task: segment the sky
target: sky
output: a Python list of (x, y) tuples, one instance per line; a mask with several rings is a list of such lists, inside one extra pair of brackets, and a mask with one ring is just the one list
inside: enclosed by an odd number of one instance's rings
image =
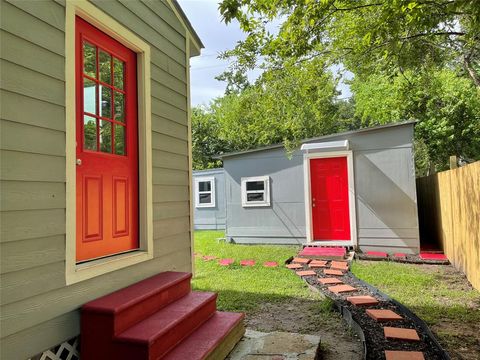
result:
[[(217, 56), (222, 52), (234, 48), (237, 42), (245, 38), (245, 34), (241, 31), (237, 22), (232, 22), (227, 26), (222, 22), (218, 9), (218, 0), (177, 0), (202, 41), (205, 47), (202, 51), (202, 55), (191, 59), (191, 100), (192, 106), (204, 104), (207, 105), (211, 100), (224, 94), (226, 84), (214, 78), (228, 68), (228, 61), (218, 59)], [(346, 97), (351, 95), (347, 85), (341, 84), (338, 89), (342, 91), (341, 97)], [(259, 75), (259, 71), (254, 71), (249, 74), (249, 79), (253, 80)]]

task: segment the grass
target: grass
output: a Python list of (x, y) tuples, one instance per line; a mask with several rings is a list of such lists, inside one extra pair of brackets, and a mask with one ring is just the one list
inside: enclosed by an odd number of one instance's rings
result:
[(432, 325), (440, 321), (480, 322), (480, 311), (477, 307), (480, 303), (480, 293), (465, 286), (466, 280), (457, 275), (456, 277), (446, 272), (445, 268), (439, 267), (395, 263), (391, 262), (357, 262), (352, 265), (352, 271), (355, 275), (389, 295), (410, 308), (428, 323)]
[[(242, 245), (219, 242), (215, 239), (225, 236), (223, 232), (207, 231), (196, 231), (195, 236), (195, 253), (202, 255), (213, 255), (219, 258), (235, 258), (235, 264), (227, 267), (219, 266), (217, 260), (207, 262), (202, 260), (200, 256), (197, 256), (195, 266), (195, 277), (193, 281), (193, 287), (197, 290), (218, 292), (218, 309), (232, 311), (251, 311), (256, 309), (263, 303), (286, 301), (290, 298), (319, 299), (319, 295), (310, 291), (303, 281), (290, 270), (286, 269), (283, 265), (286, 259), (296, 254), (300, 248), (295, 246), (280, 246)], [(243, 267), (239, 265), (240, 260), (251, 259), (256, 260), (256, 265), (252, 267)], [(280, 264), (275, 268), (267, 268), (262, 266), (265, 261), (275, 261)], [(325, 304), (320, 306), (329, 307)]]

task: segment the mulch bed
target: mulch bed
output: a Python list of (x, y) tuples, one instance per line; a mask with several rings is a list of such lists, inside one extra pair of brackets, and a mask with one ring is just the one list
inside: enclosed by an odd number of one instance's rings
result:
[[(309, 286), (318, 290), (328, 297), (335, 301), (338, 307), (348, 310), (351, 314), (352, 318), (362, 329), (365, 337), (366, 345), (366, 359), (385, 359), (384, 350), (423, 351), (426, 360), (443, 359), (449, 359), (447, 354), (417, 320), (411, 317), (389, 298), (370, 287), (358, 279), (349, 271), (342, 276), (338, 276), (344, 283), (355, 287), (358, 291), (338, 294), (333, 293), (327, 289), (331, 285), (324, 285), (318, 282), (317, 278), (331, 277), (332, 276), (323, 274), (323, 269), (311, 269), (305, 264), (302, 270), (313, 270), (318, 276), (307, 276), (303, 277)], [(385, 326), (414, 329), (416, 330), (420, 338), (420, 342), (412, 342), (392, 340), (385, 339), (383, 328)], [(402, 316), (403, 320), (387, 322), (377, 322), (366, 314), (366, 309), (389, 309)], [(369, 295), (375, 297), (379, 302), (376, 306), (360, 307), (353, 305), (346, 300), (348, 296), (357, 296), (360, 295)]]
[(417, 264), (440, 265), (449, 265), (451, 261), (447, 260), (431, 260), (421, 259), (418, 255), (414, 255), (408, 254), (404, 257), (399, 257), (399, 258), (392, 256), (388, 256), (387, 258), (374, 256), (370, 256), (366, 254), (356, 253), (354, 257), (360, 260), (379, 261), (390, 261), (402, 263)]

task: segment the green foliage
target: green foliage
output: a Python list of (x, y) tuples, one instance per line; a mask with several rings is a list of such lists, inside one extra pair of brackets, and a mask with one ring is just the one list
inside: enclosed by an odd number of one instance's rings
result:
[(206, 168), (218, 165), (211, 156), (230, 151), (240, 151), (283, 142), (288, 151), (294, 149), (303, 139), (355, 128), (360, 124), (352, 121), (354, 104), (350, 101), (337, 101), (336, 79), (323, 63), (316, 59), (298, 64), (285, 64), (283, 68), (266, 70), (253, 85), (244, 86), (242, 90), (228, 92), (225, 96), (216, 99), (206, 108), (195, 108), (192, 115), (194, 165), (196, 169)]
[(381, 75), (371, 76), (366, 80), (354, 79), (351, 84), (352, 90), (355, 94), (357, 115), (365, 126), (414, 119), (419, 121), (416, 127), (416, 141), (417, 171), (419, 175), (424, 175), (431, 165), (435, 166), (437, 171), (447, 169), (449, 156), (454, 155), (467, 159), (480, 160), (480, 100), (479, 91), (466, 77), (460, 77), (452, 70), (445, 69), (431, 72), (427, 75), (410, 72), (393, 77), (388, 77)]
[[(355, 74), (390, 73), (402, 72), (408, 70), (428, 69), (432, 65), (461, 64), (474, 83), (480, 87), (480, 2), (476, 0), (450, 1), (439, 0), (425, 1), (398, 0), (394, 1), (355, 0), (223, 0), (218, 7), (226, 23), (234, 19), (238, 20), (247, 37), (232, 50), (225, 53), (226, 57), (236, 58), (235, 68), (242, 69), (254, 66), (260, 59), (271, 66), (278, 66), (285, 59), (301, 59), (321, 56), (333, 63), (342, 63)], [(270, 31), (272, 23), (280, 25), (278, 30)]]

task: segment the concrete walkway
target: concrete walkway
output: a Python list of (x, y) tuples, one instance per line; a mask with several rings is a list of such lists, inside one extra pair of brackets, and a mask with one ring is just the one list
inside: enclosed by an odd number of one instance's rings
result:
[(299, 334), (295, 333), (279, 332), (265, 333), (247, 329), (245, 335), (227, 358), (227, 360), (314, 360), (316, 352), (320, 342), (320, 337), (312, 335)]

